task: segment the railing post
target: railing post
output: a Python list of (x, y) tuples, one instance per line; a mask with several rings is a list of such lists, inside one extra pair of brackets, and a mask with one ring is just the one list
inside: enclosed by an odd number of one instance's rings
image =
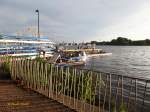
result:
[(118, 91), (120, 84), (120, 77), (118, 75), (118, 79), (117, 83), (118, 81), (116, 90), (115, 103), (115, 108), (117, 111), (116, 107), (117, 109), (117, 103), (118, 97), (118, 93), (119, 89)]
[(94, 75), (96, 79), (95, 83), (94, 86), (95, 84), (94, 91), (94, 97), (93, 108), (93, 112), (95, 112), (95, 108), (94, 107), (96, 102), (95, 99), (97, 92), (98, 80), (98, 74), (96, 72)]
[(109, 89), (110, 87), (109, 92), (109, 112), (111, 112), (111, 74), (109, 74)]
[(74, 108), (76, 108), (76, 95), (77, 97), (76, 92), (77, 79), (77, 71), (75, 67), (74, 70), (74, 80), (75, 78), (74, 83)]
[(122, 74), (121, 81), (121, 102), (123, 105), (123, 76)]
[(141, 112), (144, 112), (145, 100), (147, 88), (148, 81), (146, 81), (144, 90), (143, 99), (142, 108)]
[(131, 79), (130, 89), (128, 97), (127, 108), (127, 110), (129, 110), (130, 102), (130, 98), (131, 100), (130, 96), (131, 98), (132, 88), (133, 79)]
[(135, 79), (135, 105), (134, 109), (135, 107), (135, 112), (136, 112), (136, 108), (137, 100), (137, 79)]
[(99, 75), (99, 112), (101, 112), (101, 86), (102, 82), (100, 81), (102, 81), (101, 72)]
[(105, 105), (106, 101), (107, 89), (108, 82), (109, 78), (108, 80), (108, 75), (105, 76), (107, 76), (106, 80), (105, 89), (104, 97), (103, 108), (103, 112), (105, 111)]

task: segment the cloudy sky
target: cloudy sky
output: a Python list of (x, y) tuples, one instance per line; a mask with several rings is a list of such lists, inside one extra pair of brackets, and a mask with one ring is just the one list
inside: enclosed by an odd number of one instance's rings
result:
[(78, 42), (96, 40), (101, 41), (106, 40), (110, 40), (119, 36), (121, 36), (136, 40), (141, 39), (150, 38), (150, 0), (0, 0), (0, 33), (12, 34), (16, 32), (21, 31), (29, 26), (35, 27), (37, 22), (37, 16), (35, 13), (35, 9), (39, 8), (40, 14), (40, 31), (45, 34), (51, 39), (55, 41), (64, 41), (71, 42), (73, 41)]

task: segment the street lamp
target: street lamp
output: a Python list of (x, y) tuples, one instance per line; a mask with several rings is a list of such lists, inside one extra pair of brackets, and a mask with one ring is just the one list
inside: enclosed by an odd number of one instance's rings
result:
[(38, 15), (38, 37), (40, 38), (39, 25), (39, 10), (37, 8), (35, 11)]

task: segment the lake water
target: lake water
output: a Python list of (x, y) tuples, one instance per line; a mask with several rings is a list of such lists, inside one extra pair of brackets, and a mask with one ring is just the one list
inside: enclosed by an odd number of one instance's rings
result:
[(150, 78), (150, 46), (100, 46), (96, 47), (105, 50), (106, 52), (110, 52), (113, 54), (109, 56), (97, 57), (89, 58), (87, 61), (86, 65), (84, 68), (92, 69), (104, 72), (108, 72), (122, 75), (135, 76), (147, 78)]

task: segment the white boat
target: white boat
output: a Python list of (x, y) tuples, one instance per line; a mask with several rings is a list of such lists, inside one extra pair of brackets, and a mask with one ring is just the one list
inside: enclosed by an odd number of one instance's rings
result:
[(55, 49), (54, 45), (55, 43), (49, 40), (48, 37), (39, 37), (41, 38), (35, 37), (19, 36), (11, 36), (3, 35), (0, 39), (0, 55), (17, 56), (22, 56), (34, 58), (39, 55), (42, 57), (42, 56), (47, 57), (48, 57), (52, 56), (53, 50), (54, 49)]

